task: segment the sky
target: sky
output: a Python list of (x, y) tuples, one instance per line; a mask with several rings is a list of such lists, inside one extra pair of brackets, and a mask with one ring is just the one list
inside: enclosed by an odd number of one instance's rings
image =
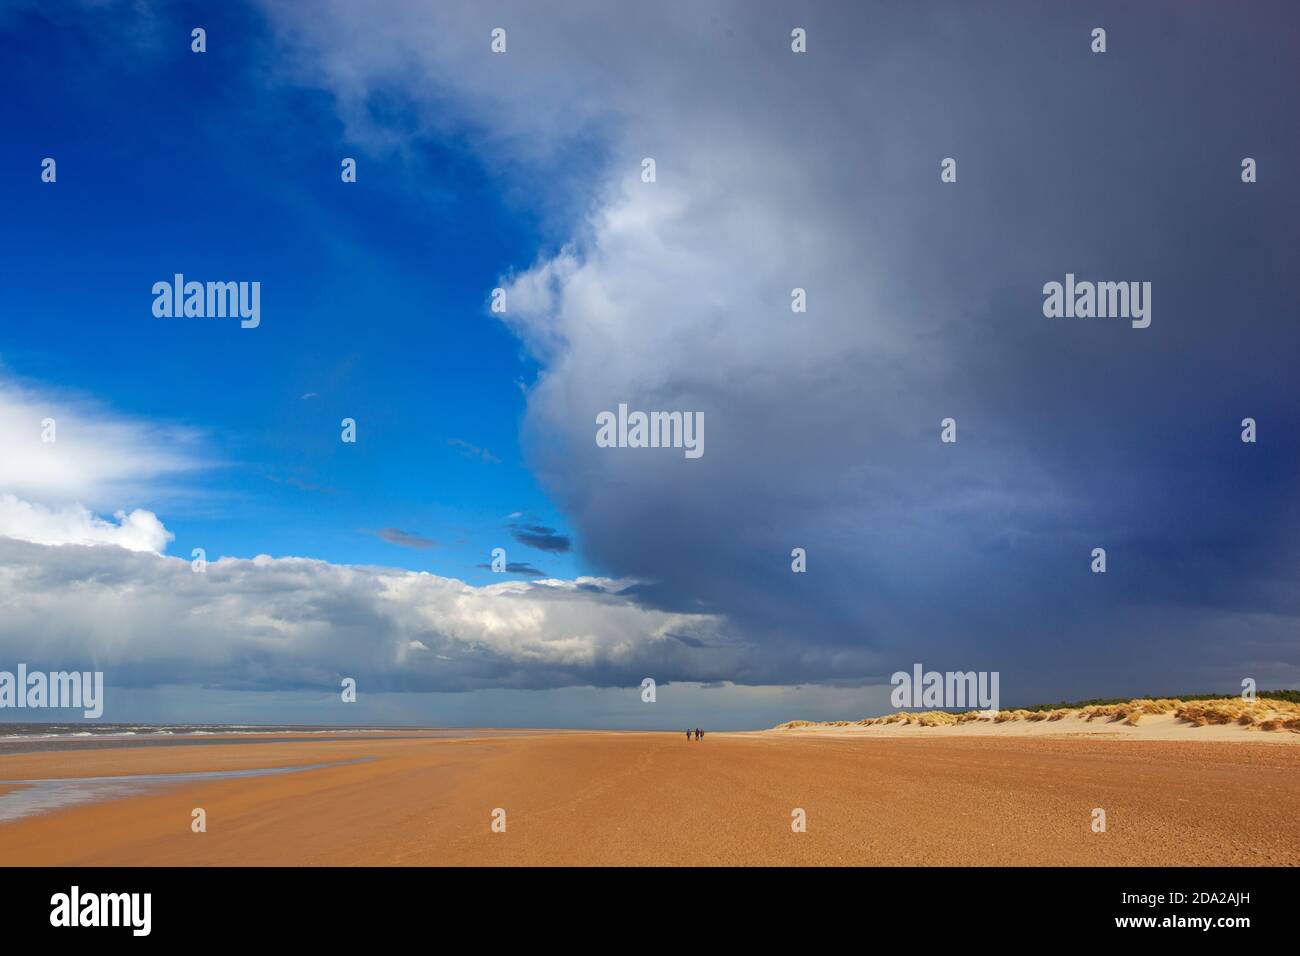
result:
[[(884, 713), (895, 670), (997, 670), (1004, 704), (1300, 684), (1296, 407), (1298, 146), (1300, 16), (1289, 3), (1148, 4), (667, 2), (646, 7), (597, 3), (93, 2), (58, 5), (0, 1), (0, 255), (0, 668), (103, 670), (106, 720), (730, 728)], [(598, 446), (595, 416), (619, 406), (702, 414), (705, 453)], [(1044, 316), (1043, 287), (1070, 272), (1081, 280), (1151, 282), (1150, 321)], [(152, 286), (179, 273), (198, 281), (260, 282), (261, 320), (154, 316)], [(342, 679), (357, 681), (357, 702), (341, 701)], [(1242, 182), (1242, 158), (1255, 159), (1258, 181)], [(1241, 441), (1243, 418), (1257, 420), (1257, 441)], [(791, 51), (793, 28), (806, 30), (807, 52)]]

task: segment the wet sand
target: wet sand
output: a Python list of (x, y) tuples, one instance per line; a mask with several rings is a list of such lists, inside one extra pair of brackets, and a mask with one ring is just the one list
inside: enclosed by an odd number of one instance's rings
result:
[[(668, 864), (775, 865), (864, 864), (1300, 865), (1300, 748), (1266, 743), (1063, 737), (878, 737), (873, 739), (714, 733), (689, 744), (680, 734), (570, 733), (521, 736), (429, 737), (407, 734), (347, 739), (288, 740), (18, 754), (0, 756), (0, 780), (206, 772), (320, 764), (335, 765), (274, 776), (192, 780), (0, 823), (0, 860), (11, 865), (509, 865)], [(1107, 833), (1093, 833), (1090, 825), (1096, 807), (1106, 809)], [(206, 810), (207, 833), (191, 832), (191, 810)], [(791, 832), (792, 809), (806, 810), (807, 833)], [(492, 812), (506, 810), (506, 833), (491, 832)]]

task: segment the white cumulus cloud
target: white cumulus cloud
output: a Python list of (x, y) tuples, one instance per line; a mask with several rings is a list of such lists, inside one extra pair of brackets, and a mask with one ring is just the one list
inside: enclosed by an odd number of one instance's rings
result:
[(74, 504), (52, 508), (23, 501), (10, 494), (0, 494), (0, 536), (46, 545), (73, 544), (109, 544), (135, 551), (161, 552), (174, 537), (153, 512), (137, 508), (129, 513), (120, 510), (115, 513), (115, 522), (98, 517), (83, 506)]
[[(722, 667), (733, 668), (747, 648), (728, 640), (723, 623), (712, 615), (667, 613), (643, 607), (621, 591), (624, 583), (594, 578), (513, 582), (479, 587), (432, 574), (379, 567), (348, 566), (301, 558), (220, 558), (198, 574), (187, 560), (139, 551), (63, 545), (53, 546), (0, 538), (0, 658), (20, 658), (32, 665), (104, 669), (111, 684), (195, 683), (241, 689), (337, 688), (342, 677), (353, 677), (364, 690), (467, 690), (486, 687), (637, 686), (642, 677), (668, 668), (709, 680)], [(688, 661), (683, 636), (697, 647)], [(712, 655), (698, 653), (701, 645), (713, 648)]]

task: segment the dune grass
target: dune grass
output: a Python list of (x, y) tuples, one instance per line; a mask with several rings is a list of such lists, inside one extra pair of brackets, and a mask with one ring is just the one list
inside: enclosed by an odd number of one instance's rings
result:
[(1255, 700), (1211, 695), (1192, 695), (1174, 698), (1105, 699), (1053, 706), (1047, 705), (998, 711), (991, 716), (978, 710), (959, 713), (945, 711), (899, 712), (852, 722), (843, 720), (827, 722), (795, 720), (780, 724), (774, 729), (789, 730), (814, 726), (833, 727), (889, 725), (950, 726), (978, 720), (991, 720), (995, 723), (1057, 721), (1074, 716), (1088, 722), (1099, 720), (1137, 726), (1145, 715), (1171, 714), (1179, 721), (1195, 726), (1232, 724), (1268, 732), (1288, 731), (1300, 733), (1300, 691), (1261, 692)]

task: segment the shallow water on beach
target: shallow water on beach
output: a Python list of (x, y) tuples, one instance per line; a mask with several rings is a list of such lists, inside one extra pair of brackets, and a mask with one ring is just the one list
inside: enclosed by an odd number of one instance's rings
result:
[(236, 725), (100, 725), (88, 731), (82, 725), (18, 724), (0, 723), (0, 760), (6, 755), (43, 752), (63, 752), (117, 748), (161, 747), (263, 743), (302, 743), (329, 740), (354, 740), (377, 736), (387, 740), (444, 738), (451, 739), (490, 736), (511, 736), (562, 733), (567, 731), (534, 729), (379, 727), (350, 726), (342, 727), (287, 725), (244, 726)]
[(29, 816), (80, 804), (121, 797), (192, 782), (280, 775), (364, 762), (374, 758), (364, 757), (351, 760), (286, 767), (262, 769), (117, 776), (26, 780), (0, 780), (0, 788), (12, 787), (16, 788), (0, 794), (0, 824)]

